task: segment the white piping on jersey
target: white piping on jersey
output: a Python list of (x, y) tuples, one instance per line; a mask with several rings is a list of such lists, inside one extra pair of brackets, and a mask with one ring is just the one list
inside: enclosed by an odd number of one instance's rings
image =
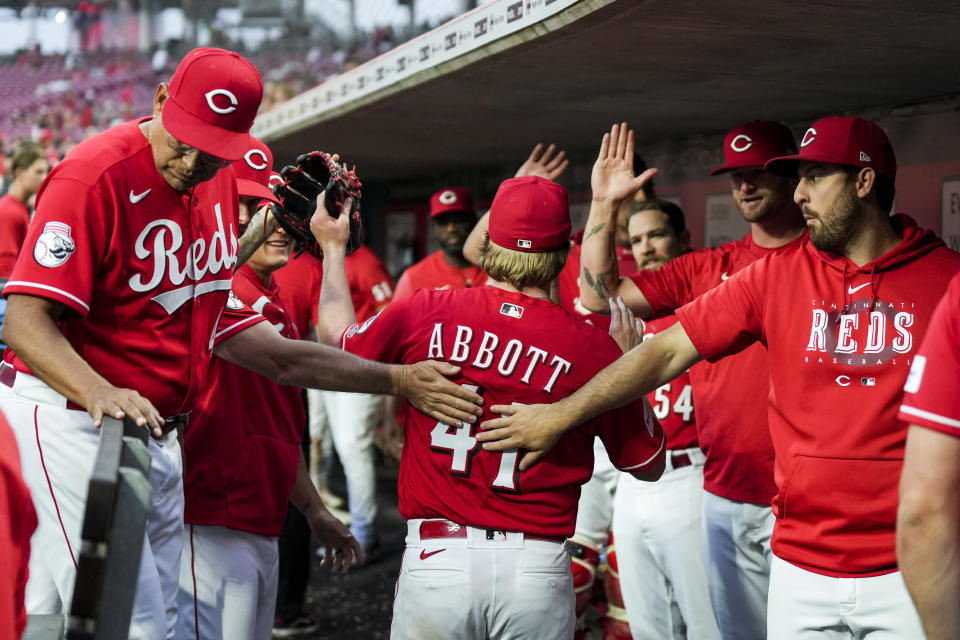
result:
[(621, 471), (629, 471), (647, 466), (661, 454), (664, 452), (666, 443), (666, 436), (665, 432), (661, 439), (660, 445), (658, 449), (650, 458), (639, 464), (627, 467), (617, 467)]
[(182, 286), (178, 288), (152, 297), (151, 300), (160, 304), (170, 316), (181, 306), (192, 298), (195, 299), (202, 295), (216, 291), (230, 290), (232, 279), (223, 279), (203, 282), (196, 285), (192, 284)]
[(36, 289), (45, 290), (57, 293), (77, 302), (79, 304), (89, 313), (90, 308), (89, 305), (77, 297), (63, 290), (47, 285), (23, 281), (8, 281), (5, 286), (12, 286), (10, 285), (38, 288)]
[(901, 405), (900, 410), (903, 414), (904, 413), (933, 421), (951, 427), (960, 428), (960, 420), (950, 418), (934, 413), (905, 405)]
[(249, 322), (254, 321), (258, 322), (264, 318), (258, 314), (239, 321), (233, 324), (219, 332), (215, 334), (214, 339), (215, 339), (239, 326)]

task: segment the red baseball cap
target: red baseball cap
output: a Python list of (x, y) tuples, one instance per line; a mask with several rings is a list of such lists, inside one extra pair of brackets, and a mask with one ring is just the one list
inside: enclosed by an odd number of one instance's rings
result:
[(784, 124), (775, 121), (755, 120), (734, 128), (726, 134), (723, 145), (725, 160), (724, 166), (711, 171), (709, 175), (715, 175), (739, 168), (750, 167), (761, 167), (772, 158), (783, 155), (797, 153), (797, 148), (792, 133)]
[(433, 194), (430, 201), (430, 219), (446, 213), (453, 212), (467, 212), (474, 213), (474, 208), (472, 198), (468, 190), (461, 188), (445, 188)]
[(769, 173), (796, 178), (799, 161), (805, 161), (870, 168), (894, 182), (897, 168), (894, 151), (883, 129), (874, 123), (858, 117), (827, 117), (817, 121), (804, 133), (798, 154), (771, 159), (764, 167)]
[(245, 152), (241, 158), (232, 164), (236, 175), (238, 195), (260, 198), (279, 204), (279, 199), (275, 196), (270, 188), (270, 181), (272, 173), (273, 157), (269, 147), (261, 141), (251, 136), (250, 140), (253, 146)]
[(563, 187), (552, 181), (536, 176), (527, 176), (505, 180), (501, 185), (492, 203), (489, 218), (489, 240), (502, 248), (523, 252), (538, 253), (556, 250), (568, 245), (571, 227), (567, 192)]
[(169, 133), (181, 142), (213, 156), (232, 161), (239, 160), (252, 145), (249, 131), (255, 119), (263, 94), (262, 80), (259, 72), (250, 62), (234, 52), (213, 48), (198, 48), (187, 54), (179, 64), (169, 85), (169, 95), (162, 109), (162, 123)]

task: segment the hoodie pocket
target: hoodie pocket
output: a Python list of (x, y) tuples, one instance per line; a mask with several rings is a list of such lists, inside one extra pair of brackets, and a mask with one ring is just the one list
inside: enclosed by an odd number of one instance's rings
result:
[(797, 550), (783, 555), (789, 559), (810, 555), (808, 563), (816, 566), (855, 573), (879, 570), (880, 566), (895, 565), (894, 547), (899, 475), (902, 465), (902, 459), (856, 459), (830, 458), (798, 455), (793, 460), (778, 496), (778, 532), (776, 536), (780, 545)]

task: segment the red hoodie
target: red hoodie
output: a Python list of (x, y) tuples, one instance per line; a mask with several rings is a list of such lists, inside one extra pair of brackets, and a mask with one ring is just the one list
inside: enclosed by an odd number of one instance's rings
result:
[(765, 257), (676, 312), (697, 350), (711, 362), (759, 341), (768, 348), (771, 387), (768, 399), (768, 419), (775, 451), (775, 480), (778, 491), (773, 506), (777, 519), (771, 547), (777, 556), (810, 571), (836, 577), (863, 577), (896, 571), (895, 530), (898, 485), (907, 427), (897, 416), (903, 385), (936, 305), (953, 275), (960, 271), (960, 255), (949, 250), (932, 232), (919, 229), (909, 217), (900, 214), (891, 219), (904, 240), (893, 250), (860, 268), (837, 253), (819, 251), (808, 242), (799, 250)]

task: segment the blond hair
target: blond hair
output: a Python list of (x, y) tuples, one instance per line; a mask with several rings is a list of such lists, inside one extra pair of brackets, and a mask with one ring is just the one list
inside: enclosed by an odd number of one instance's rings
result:
[(564, 267), (570, 248), (568, 243), (560, 249), (546, 252), (522, 252), (503, 248), (491, 242), (488, 238), (484, 238), (480, 251), (478, 264), (492, 279), (507, 283), (520, 290), (529, 287), (547, 288), (558, 276)]

